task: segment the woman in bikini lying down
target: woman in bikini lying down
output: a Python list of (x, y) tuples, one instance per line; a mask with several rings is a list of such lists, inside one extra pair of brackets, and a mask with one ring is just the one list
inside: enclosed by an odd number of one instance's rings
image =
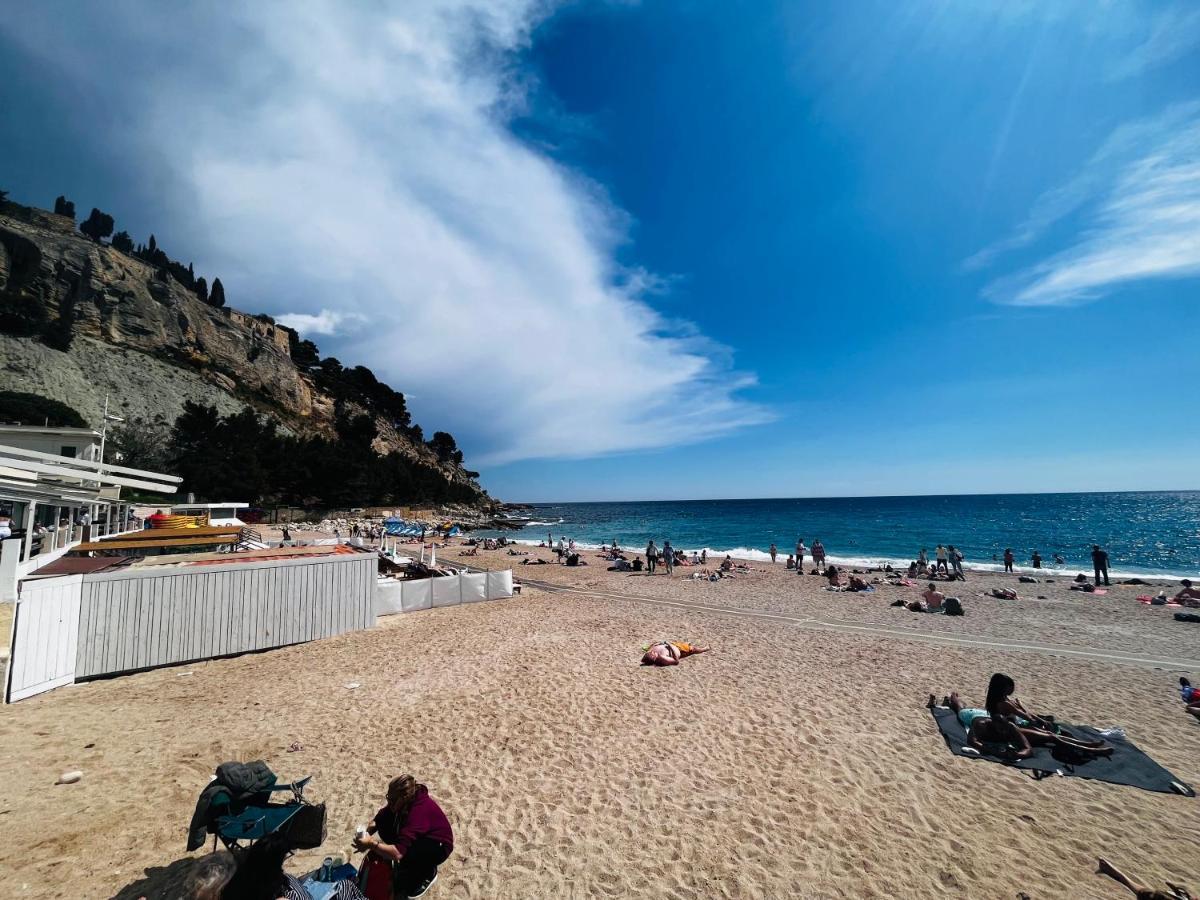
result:
[(664, 666), (671, 666), (678, 665), (679, 661), (685, 657), (709, 651), (710, 647), (701, 647), (685, 642), (677, 642), (659, 641), (651, 645), (646, 651), (641, 661), (641, 665)]

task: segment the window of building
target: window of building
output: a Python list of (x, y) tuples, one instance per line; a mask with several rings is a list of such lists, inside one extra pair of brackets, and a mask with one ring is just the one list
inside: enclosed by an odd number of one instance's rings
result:
[(77, 458), (77, 447), (73, 446), (62, 446), (60, 452), (60, 456), (71, 458)]

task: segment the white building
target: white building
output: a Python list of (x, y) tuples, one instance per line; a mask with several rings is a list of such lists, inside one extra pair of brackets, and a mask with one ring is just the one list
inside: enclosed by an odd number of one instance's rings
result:
[[(80, 541), (121, 533), (135, 526), (129, 504), (120, 499), (121, 487), (137, 488), (162, 494), (174, 493), (182, 479), (172, 476), (68, 456), (53, 452), (0, 444), (0, 602), (15, 599), (18, 581), (59, 557)], [(90, 433), (85, 429), (66, 429), (75, 433)]]
[(24, 425), (0, 425), (0, 445), (21, 449), (30, 450), (61, 457), (90, 461), (100, 460), (101, 432), (88, 428), (47, 427)]

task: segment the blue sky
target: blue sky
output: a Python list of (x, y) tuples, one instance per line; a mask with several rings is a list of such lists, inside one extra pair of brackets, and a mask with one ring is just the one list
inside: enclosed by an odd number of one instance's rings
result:
[(0, 25), (0, 181), (16, 198), (48, 205), (59, 192), (111, 212), (140, 239), (152, 229), (167, 250), (222, 278), (234, 306), (293, 317), (328, 354), (367, 364), (408, 395), (419, 422), (455, 432), (490, 491), (506, 499), (559, 500), (1196, 488), (1200, 316), (1200, 8), (1191, 3), (990, 2), (537, 4), (465, 1), (342, 10), (316, 3), (260, 8), (231, 17), (203, 4), (179, 15), (135, 3), (66, 17), (51, 4)]

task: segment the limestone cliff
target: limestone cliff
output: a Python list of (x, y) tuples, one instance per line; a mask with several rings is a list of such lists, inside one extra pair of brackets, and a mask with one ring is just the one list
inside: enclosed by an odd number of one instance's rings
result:
[[(270, 416), (289, 432), (332, 434), (337, 414), (363, 412), (351, 398), (338, 400), (317, 388), (312, 377), (297, 367), (291, 358), (289, 330), (264, 318), (206, 304), (164, 270), (79, 234), (70, 218), (0, 200), (0, 390), (32, 391), (67, 403), (98, 424), (106, 392), (117, 415), (174, 421), (187, 399), (208, 404), (227, 414), (248, 407)], [(441, 464), (433, 451), (377, 416), (377, 451), (395, 451), (441, 469), (449, 480), (474, 484), (472, 476), (459, 466)]]

